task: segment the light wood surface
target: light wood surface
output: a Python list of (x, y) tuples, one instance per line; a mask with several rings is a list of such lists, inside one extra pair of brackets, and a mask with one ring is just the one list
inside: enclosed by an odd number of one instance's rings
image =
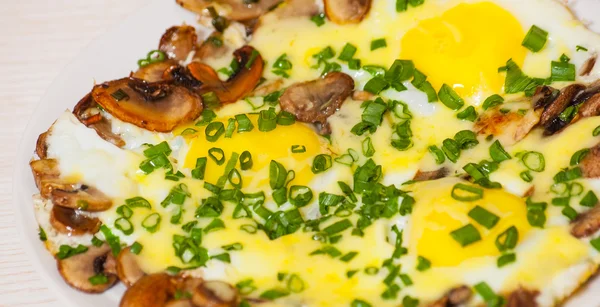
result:
[(48, 290), (40, 276), (31, 265), (32, 261), (21, 246), (12, 204), (12, 186), (13, 166), (22, 134), (41, 97), (64, 66), (92, 40), (144, 5), (148, 1), (140, 0), (99, 0), (93, 1), (71, 0), (4, 0), (0, 6), (0, 306), (60, 306), (55, 295)]
[[(21, 246), (12, 203), (12, 185), (13, 166), (22, 134), (41, 97), (62, 68), (92, 40), (144, 5), (148, 1), (142, 0), (99, 0), (93, 1), (71, 0), (4, 0), (0, 8), (0, 306), (61, 306), (55, 295), (48, 290), (40, 276), (33, 268), (32, 261)], [(595, 7), (600, 7), (600, 0), (578, 0), (594, 3)], [(583, 18), (592, 18), (593, 12), (587, 12)]]

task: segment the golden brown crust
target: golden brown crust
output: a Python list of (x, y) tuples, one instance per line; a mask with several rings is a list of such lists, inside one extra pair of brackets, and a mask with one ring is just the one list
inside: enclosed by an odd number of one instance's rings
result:
[(75, 210), (54, 205), (52, 208), (50, 215), (50, 222), (54, 229), (60, 233), (66, 234), (74, 236), (85, 234), (94, 234), (99, 230), (101, 223), (99, 219), (86, 216)]
[(90, 212), (96, 212), (108, 210), (112, 205), (112, 200), (102, 192), (95, 188), (83, 185), (74, 189), (73, 186), (69, 186), (67, 190), (61, 187), (53, 189), (51, 193), (51, 199), (54, 204), (59, 206), (77, 210), (82, 210)]
[[(59, 272), (67, 284), (78, 290), (89, 293), (101, 293), (112, 287), (117, 281), (117, 277), (110, 274), (105, 274), (103, 266), (108, 254), (111, 250), (109, 246), (105, 244), (99, 247), (90, 246), (86, 252), (69, 257), (65, 259), (57, 259), (57, 266)], [(88, 279), (99, 274), (104, 274), (107, 278), (107, 283), (94, 285)]]

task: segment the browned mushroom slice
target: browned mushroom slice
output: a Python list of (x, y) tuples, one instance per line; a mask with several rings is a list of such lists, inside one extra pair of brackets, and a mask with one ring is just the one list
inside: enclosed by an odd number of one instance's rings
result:
[(177, 300), (172, 300), (168, 302), (163, 306), (165, 307), (197, 307), (188, 299), (179, 299)]
[(102, 116), (97, 104), (93, 101), (91, 93), (89, 93), (82, 98), (74, 108), (73, 113), (79, 120), (83, 124), (95, 130), (100, 137), (118, 147), (124, 146), (125, 142), (121, 139), (119, 135), (112, 133), (112, 126), (110, 122)]
[(515, 290), (508, 296), (507, 301), (505, 307), (537, 307), (538, 305), (535, 298), (539, 295), (539, 291), (529, 290), (522, 287), (516, 290)]
[(309, 123), (319, 123), (322, 127), (326, 126), (327, 118), (335, 113), (352, 93), (354, 86), (354, 81), (349, 75), (338, 72), (328, 73), (324, 78), (318, 79), (293, 85), (286, 89), (280, 99), (280, 104), (282, 109), (295, 115), (299, 121)]
[(197, 49), (193, 57), (194, 61), (202, 61), (209, 58), (220, 58), (224, 56), (230, 52), (230, 48), (225, 44), (223, 40), (223, 36), (220, 32), (214, 31)]
[(174, 26), (166, 30), (160, 40), (159, 46), (159, 50), (163, 51), (169, 58), (178, 61), (182, 61), (186, 60), (189, 54), (196, 48), (197, 40), (197, 35), (194, 27), (186, 25)]
[(258, 1), (249, 5), (242, 1), (236, 0), (217, 0), (213, 1), (203, 0), (176, 0), (176, 2), (184, 8), (199, 14), (202, 14), (204, 9), (212, 5), (217, 4), (226, 8), (228, 12), (226, 15), (228, 19), (239, 21), (254, 19), (264, 14), (281, 2), (281, 0), (264, 0)]
[(277, 15), (279, 18), (284, 19), (299, 17), (310, 17), (315, 15), (319, 13), (319, 8), (314, 0), (288, 0), (283, 3), (272, 12)]
[(98, 189), (84, 185), (76, 189), (68, 189), (56, 188), (52, 190), (51, 195), (52, 202), (56, 205), (77, 210), (82, 210), (90, 212), (96, 212), (108, 210), (112, 205), (112, 200)]
[[(86, 252), (69, 257), (65, 259), (57, 259), (57, 263), (58, 271), (66, 282), (72, 287), (81, 291), (91, 293), (100, 293), (105, 291), (114, 285), (117, 280), (116, 276), (106, 273), (104, 269), (104, 264), (108, 254), (111, 250), (109, 246), (105, 244), (99, 247), (90, 246)], [(94, 285), (88, 279), (99, 274), (104, 274), (107, 278), (107, 282)]]
[(283, 85), (284, 81), (281, 79), (276, 79), (272, 81), (267, 81), (260, 85), (256, 87), (250, 96), (265, 96), (274, 92), (280, 90)]
[(436, 170), (430, 171), (424, 171), (418, 170), (413, 179), (413, 180), (418, 181), (423, 181), (434, 180), (446, 177), (449, 173), (448, 169), (444, 167), (441, 168)]
[(600, 114), (600, 93), (597, 93), (589, 98), (589, 99), (580, 106), (578, 111), (578, 115), (582, 117), (588, 117), (599, 116)]
[(167, 82), (150, 83), (134, 78), (125, 78), (108, 82), (95, 86), (92, 92), (93, 99), (109, 113), (119, 119), (145, 129), (160, 132), (171, 132), (177, 125), (197, 118), (201, 113), (203, 108), (201, 99), (198, 95), (183, 87), (171, 84)]
[(165, 72), (170, 68), (177, 65), (177, 62), (173, 60), (164, 60), (166, 61), (151, 63), (138, 69), (136, 72), (131, 75), (132, 77), (144, 80), (148, 82), (156, 82), (165, 80)]
[(35, 160), (30, 162), (30, 167), (32, 171), (36, 185), (41, 193), (45, 181), (52, 180), (57, 180), (60, 174), (59, 166), (58, 165), (58, 161), (54, 159), (41, 159), (39, 160)]
[(244, 97), (249, 93), (257, 86), (261, 79), (264, 66), (264, 61), (258, 52), (252, 46), (244, 46), (234, 52), (234, 57), (238, 64), (239, 70), (226, 81), (219, 80), (217, 73), (209, 66), (201, 63), (193, 62), (187, 67), (192, 76), (203, 83), (199, 92), (202, 94), (212, 92), (216, 94), (222, 104), (233, 103)]
[(329, 20), (330, 20), (337, 24), (358, 23), (364, 18), (369, 11), (371, 6), (371, 0), (324, 0), (324, 4), (325, 12)]
[(352, 94), (352, 98), (353, 100), (362, 101), (371, 100), (375, 97), (374, 96), (373, 94), (366, 91), (354, 91)]
[(127, 287), (131, 287), (134, 284), (141, 278), (145, 275), (135, 259), (135, 255), (131, 252), (131, 248), (127, 247), (120, 252), (116, 260), (116, 268), (117, 274), (121, 282), (123, 282)]
[(36, 153), (40, 159), (46, 159), (48, 146), (46, 141), (49, 131), (43, 132), (45, 133), (40, 134), (37, 140), (36, 145)]
[(591, 148), (588, 154), (580, 161), (579, 166), (582, 172), (582, 175), (587, 178), (600, 178), (600, 145), (596, 145), (595, 147)]
[(493, 135), (499, 138), (503, 144), (511, 145), (517, 142), (524, 138), (538, 123), (542, 108), (538, 109), (530, 109), (523, 115), (514, 112), (510, 112), (505, 114), (496, 109), (490, 110), (482, 114), (475, 123), (474, 129), (478, 134), (489, 135)]
[(459, 306), (466, 303), (470, 299), (472, 295), (472, 291), (470, 287), (464, 285), (459, 287), (452, 289), (440, 299), (433, 303), (428, 306), (431, 307), (450, 307)]
[(133, 286), (129, 287), (122, 297), (120, 303), (120, 307), (163, 307), (170, 299), (176, 291), (176, 284), (171, 276), (163, 273), (147, 275), (139, 279)]
[(192, 297), (192, 301), (196, 306), (215, 307), (235, 307), (238, 303), (238, 294), (236, 289), (227, 283), (220, 281), (206, 281), (194, 289)]
[(75, 235), (81, 235), (86, 233), (93, 234), (99, 230), (101, 223), (98, 219), (86, 216), (77, 210), (62, 207), (54, 205), (50, 214), (50, 222), (57, 231), (64, 234)]
[(571, 234), (577, 238), (581, 238), (589, 236), (593, 234), (600, 229), (600, 206), (596, 205), (596, 206), (586, 212), (580, 213), (577, 217), (572, 223)]
[(540, 117), (540, 124), (545, 127), (544, 134), (547, 135), (551, 135), (557, 132), (569, 124), (572, 118), (565, 121), (564, 117), (559, 116), (568, 107), (574, 104), (574, 98), (584, 90), (585, 90), (585, 86), (581, 84), (572, 84), (562, 89), (557, 98), (545, 107)]
[(582, 76), (586, 76), (590, 74), (590, 73), (593, 69), (596, 63), (597, 59), (597, 55), (595, 54), (594, 54), (587, 59), (581, 67), (579, 71), (579, 75)]

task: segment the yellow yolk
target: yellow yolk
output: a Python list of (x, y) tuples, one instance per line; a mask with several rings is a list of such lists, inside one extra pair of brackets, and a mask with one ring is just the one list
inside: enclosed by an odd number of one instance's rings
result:
[[(466, 260), (479, 257), (500, 255), (495, 243), (497, 236), (513, 225), (519, 230), (519, 240), (525, 237), (530, 228), (526, 215), (526, 207), (524, 201), (519, 198), (500, 189), (485, 189), (482, 199), (470, 202), (459, 201), (452, 198), (451, 193), (453, 186), (461, 181), (454, 178), (448, 178), (435, 181), (425, 182), (417, 184), (414, 191), (414, 196), (416, 203), (411, 217), (410, 242), (409, 249), (431, 261), (432, 266), (456, 266)], [(481, 240), (470, 245), (463, 247), (450, 236), (451, 232), (470, 223), (480, 232)], [(468, 212), (478, 205), (501, 218), (494, 227), (489, 230), (479, 224), (468, 216)]]
[(449, 10), (439, 17), (424, 20), (416, 27), (408, 31), (401, 41), (401, 58), (413, 60), (417, 68), (427, 75), (434, 88), (438, 89), (445, 83), (453, 87), (459, 95), (468, 96), (480, 92), (500, 92), (505, 77), (497, 72), (498, 68), (505, 65), (506, 61), (511, 58), (518, 64), (522, 65), (527, 50), (520, 45), (524, 35), (521, 24), (506, 10), (490, 2), (483, 2), (474, 4), (461, 4)]
[[(261, 186), (268, 185), (269, 174), (268, 169), (271, 159), (281, 163), (289, 170), (293, 169), (295, 173), (294, 184), (306, 185), (312, 180), (311, 164), (312, 158), (322, 152), (323, 148), (318, 136), (313, 129), (301, 123), (297, 123), (289, 126), (278, 125), (276, 129), (268, 132), (258, 131), (257, 115), (248, 114), (254, 126), (253, 130), (248, 132), (234, 132), (231, 138), (227, 138), (223, 135), (215, 142), (209, 142), (206, 138), (203, 129), (188, 138), (189, 150), (184, 162), (184, 168), (194, 169), (198, 157), (208, 157), (208, 150), (213, 147), (222, 149), (225, 155), (225, 161), (229, 160), (233, 152), (240, 154), (245, 151), (249, 151), (252, 156), (253, 165), (250, 170), (242, 172), (242, 178), (245, 186)], [(209, 157), (204, 177), (206, 181), (214, 184), (223, 174), (226, 162), (219, 166)], [(294, 145), (300, 145), (306, 147), (306, 153), (292, 153), (290, 148)], [(240, 169), (239, 161), (235, 168)], [(227, 120), (220, 120), (226, 125)]]

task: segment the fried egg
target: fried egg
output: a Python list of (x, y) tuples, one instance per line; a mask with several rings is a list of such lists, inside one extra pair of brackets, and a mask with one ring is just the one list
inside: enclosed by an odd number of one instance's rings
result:
[[(594, 147), (598, 141), (591, 135), (600, 125), (600, 117), (580, 118), (552, 136), (537, 128), (513, 144), (500, 144), (507, 158), (499, 159), (491, 152), (499, 138), (493, 134), (473, 133), (473, 146), (462, 148), (453, 162), (442, 144), (457, 137), (457, 131), (474, 131), (476, 122), (457, 118), (458, 109), (450, 109), (438, 98), (433, 100), (412, 81), (401, 80), (402, 91), (391, 85), (374, 95), (367, 94), (369, 81), (382, 76), (396, 59), (411, 60), (436, 92), (446, 84), (481, 116), (485, 99), (494, 94), (502, 94), (506, 103), (497, 109), (505, 113), (533, 111), (530, 100), (522, 94), (505, 95), (507, 61), (511, 59), (528, 77), (545, 78), (551, 75), (551, 62), (564, 56), (579, 69), (600, 47), (600, 37), (585, 28), (562, 4), (551, 0), (430, 1), (397, 13), (395, 1), (374, 1), (368, 15), (359, 23), (341, 25), (327, 21), (320, 26), (309, 18), (282, 18), (273, 13), (264, 15), (252, 36), (247, 38), (237, 23), (226, 33), (226, 41), (239, 48), (245, 40), (258, 51), (266, 63), (263, 78), (282, 82), (281, 92), (295, 84), (321, 78), (323, 65), (332, 65), (355, 80), (355, 92), (362, 91), (370, 99), (349, 98), (326, 121), (332, 132), (325, 138), (309, 123), (278, 124), (274, 129), (261, 129), (262, 112), (280, 113), (283, 107), (256, 94), (203, 114), (201, 118), (165, 133), (151, 132), (102, 111), (111, 123), (111, 131), (125, 141), (122, 147), (113, 146), (67, 110), (54, 122), (46, 138), (48, 158), (58, 161), (61, 179), (97, 188), (113, 201), (111, 209), (89, 215), (100, 220), (126, 247), (137, 243), (144, 247), (134, 258), (147, 275), (181, 267), (191, 276), (231, 283), (248, 297), (268, 299), (264, 306), (403, 306), (427, 305), (444, 297), (450, 290), (462, 285), (475, 289), (471, 299), (460, 303), (471, 306), (490, 302), (480, 288), (488, 287), (493, 299), (522, 288), (531, 289), (539, 306), (553, 306), (565, 300), (598, 269), (600, 254), (587, 240), (571, 236), (571, 214), (576, 216), (590, 209), (582, 199), (600, 188), (599, 179), (577, 178), (561, 186), (555, 176), (571, 166), (572, 156), (581, 149)], [(39, 224), (49, 236), (50, 250), (56, 253), (61, 245), (90, 245), (91, 235), (71, 237), (55, 232), (48, 220), (53, 203), (36, 199)], [(381, 124), (363, 134), (354, 131), (376, 99), (382, 100)], [(542, 51), (533, 53), (521, 45), (533, 24), (550, 33)], [(145, 171), (142, 166), (150, 159), (146, 151), (165, 143), (169, 166)], [(464, 167), (483, 161), (496, 164), (485, 179), (500, 186), (479, 185)], [(227, 56), (205, 61), (224, 77), (233, 57)], [(543, 157), (544, 168), (535, 171), (523, 157), (532, 151)], [(351, 57), (360, 61), (361, 69), (338, 57), (348, 44), (357, 48)], [(178, 251), (178, 240), (190, 240), (193, 228), (200, 232), (194, 248)], [(444, 175), (434, 180), (416, 180), (415, 174), (443, 169)], [(530, 207), (544, 202), (544, 223), (535, 222)], [(284, 78), (274, 65), (284, 55), (291, 65)], [(130, 209), (131, 232), (122, 230), (123, 206)], [(598, 65), (576, 81), (587, 82), (600, 78)], [(512, 247), (500, 248), (508, 230), (518, 233)], [(129, 206), (130, 199), (142, 198), (150, 204), (146, 207)], [(214, 139), (209, 124), (228, 130)], [(394, 145), (401, 132), (407, 134), (410, 144)], [(161, 216), (151, 231), (146, 224), (150, 216)], [(202, 263), (196, 268), (189, 260), (203, 253)], [(458, 195), (460, 189), (477, 195), (471, 198)], [(242, 132), (238, 115), (248, 119)], [(323, 60), (322, 52), (328, 48), (334, 53)], [(106, 231), (93, 237), (107, 242)], [(570, 82), (551, 84), (560, 90)], [(364, 180), (367, 188), (356, 187)], [(176, 203), (174, 193), (181, 197)]]

